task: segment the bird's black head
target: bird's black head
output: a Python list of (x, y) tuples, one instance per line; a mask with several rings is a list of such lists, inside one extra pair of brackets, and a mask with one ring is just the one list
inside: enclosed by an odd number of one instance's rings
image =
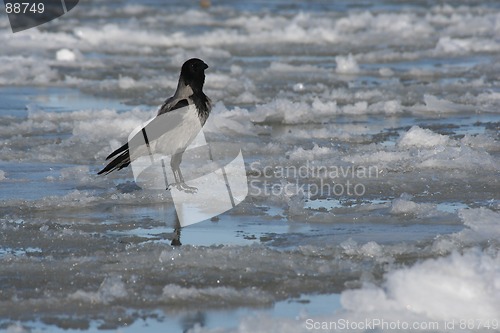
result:
[(180, 77), (184, 80), (185, 84), (190, 86), (194, 91), (201, 91), (205, 80), (205, 75), (204, 71), (208, 68), (207, 64), (201, 60), (196, 58), (193, 58), (188, 60), (184, 63), (182, 67)]

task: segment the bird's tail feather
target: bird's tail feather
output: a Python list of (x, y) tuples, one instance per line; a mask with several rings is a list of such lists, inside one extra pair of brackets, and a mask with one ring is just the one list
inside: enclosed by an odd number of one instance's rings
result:
[(114, 151), (109, 155), (106, 158), (106, 160), (108, 160), (113, 157), (125, 151), (128, 151), (129, 147), (128, 148), (128, 143), (126, 143), (119, 148)]
[(115, 156), (117, 156), (113, 160), (108, 163), (102, 170), (98, 172), (98, 175), (103, 174), (108, 174), (116, 170), (119, 170), (126, 167), (130, 164), (130, 156), (128, 146), (128, 144), (126, 144), (121, 147), (109, 155), (106, 159), (107, 160)]

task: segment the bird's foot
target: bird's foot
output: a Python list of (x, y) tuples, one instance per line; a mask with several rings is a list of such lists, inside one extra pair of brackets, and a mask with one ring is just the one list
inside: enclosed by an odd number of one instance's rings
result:
[(183, 244), (179, 241), (181, 240), (177, 238), (173, 238), (171, 242), (171, 246), (180, 246)]
[(173, 183), (168, 185), (167, 190), (171, 190), (174, 188), (175, 188), (180, 191), (182, 191), (188, 193), (197, 193), (198, 189), (195, 187), (190, 186), (188, 185), (184, 182), (180, 182), (176, 183)]
[[(180, 240), (181, 234), (181, 227), (174, 229), (174, 236), (171, 241), (171, 246), (181, 246), (182, 244)], [(177, 218), (177, 222), (179, 222), (178, 220), (178, 216)]]

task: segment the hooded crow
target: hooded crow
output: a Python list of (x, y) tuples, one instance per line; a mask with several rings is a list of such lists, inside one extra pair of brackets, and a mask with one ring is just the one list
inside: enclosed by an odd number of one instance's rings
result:
[[(107, 174), (125, 168), (141, 155), (146, 155), (149, 150), (151, 155), (150, 145), (157, 144), (161, 141), (163, 152), (171, 155), (170, 163), (175, 179), (174, 185), (180, 190), (189, 192), (195, 189), (185, 184), (180, 168), (183, 153), (196, 136), (208, 118), (211, 110), (211, 101), (202, 91), (205, 80), (205, 71), (208, 67), (202, 60), (194, 58), (185, 62), (182, 66), (177, 88), (173, 96), (167, 99), (160, 108), (156, 117), (140, 130), (129, 141), (109, 155), (105, 160), (111, 160), (98, 174)], [(174, 124), (169, 124), (170, 128), (163, 128), (165, 122), (158, 121), (161, 116), (168, 114), (175, 110), (180, 113)], [(131, 146), (131, 142), (143, 142), (142, 147)]]

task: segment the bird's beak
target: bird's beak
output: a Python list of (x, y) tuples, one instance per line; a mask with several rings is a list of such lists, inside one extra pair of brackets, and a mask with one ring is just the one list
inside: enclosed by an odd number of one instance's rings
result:
[(205, 62), (204, 64), (204, 69), (210, 68), (209, 67)]

